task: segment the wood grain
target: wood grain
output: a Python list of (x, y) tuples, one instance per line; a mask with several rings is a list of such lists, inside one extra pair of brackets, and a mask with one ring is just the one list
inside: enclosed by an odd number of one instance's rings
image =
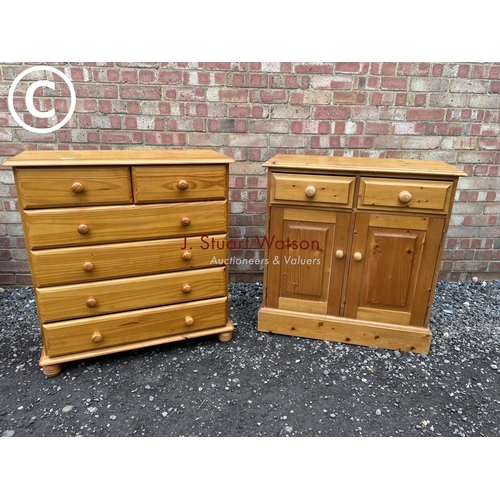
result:
[[(226, 268), (216, 267), (206, 269), (169, 273), (157, 275), (136, 277), (83, 284), (42, 288), (37, 288), (36, 293), (40, 318), (42, 323), (107, 314), (136, 309), (161, 306), (218, 297), (223, 297), (226, 293)], [(184, 285), (189, 285), (189, 293), (182, 290)], [(93, 299), (89, 303), (89, 297)]]
[(33, 151), (25, 151), (6, 161), (3, 165), (12, 167), (55, 166), (98, 166), (107, 167), (111, 165), (129, 166), (134, 165), (150, 165), (154, 164), (161, 165), (176, 164), (176, 165), (197, 163), (210, 165), (220, 163), (226, 164), (234, 163), (235, 159), (212, 150), (200, 149), (183, 149), (171, 150), (165, 149), (145, 150), (129, 149), (125, 150), (97, 150), (43, 151), (39, 150)]
[[(162, 337), (222, 326), (226, 324), (226, 297), (182, 304), (120, 313), (94, 317), (90, 318), (64, 321), (46, 324), (42, 326), (46, 354), (51, 357), (122, 345)], [(98, 343), (92, 342), (92, 337), (95, 332), (99, 332), (102, 338)], [(186, 316), (190, 316), (195, 320), (191, 326), (186, 326), (185, 321)]]
[[(166, 167), (154, 166), (132, 167), (132, 176), (134, 191), (134, 202), (139, 203), (147, 203), (225, 199), (227, 178), (225, 165), (208, 167), (191, 165)], [(183, 180), (182, 189), (177, 185)]]
[[(17, 191), (21, 209), (26, 209), (56, 207), (66, 207), (119, 204), (129, 204), (133, 202), (132, 195), (130, 171), (129, 167), (110, 167), (105, 169), (92, 167), (84, 168), (27, 168), (17, 170), (15, 175)], [(79, 191), (75, 192), (72, 187), (76, 182), (81, 186)]]
[[(130, 243), (99, 245), (62, 249), (52, 249), (29, 252), (32, 264), (34, 287), (40, 287), (78, 283), (85, 283), (123, 277), (128, 277), (215, 266), (227, 257), (227, 251), (225, 245), (227, 234), (210, 235), (215, 241), (214, 248), (206, 249), (202, 239), (198, 236), (184, 239), (180, 238)], [(90, 262), (94, 265), (90, 272), (86, 272), (82, 267), (85, 262)], [(184, 247), (188, 248), (191, 255), (190, 261), (182, 258), (185, 251)]]
[(304, 173), (309, 171), (334, 173), (339, 174), (353, 171), (387, 176), (392, 175), (398, 177), (402, 175), (417, 175), (457, 177), (468, 175), (458, 168), (442, 161), (434, 160), (415, 160), (380, 158), (352, 157), (341, 157), (313, 155), (301, 155), (279, 154), (268, 160), (262, 167), (268, 168), (272, 167), (276, 172), (282, 167), (290, 171), (300, 171)]
[[(32, 211), (25, 211), (27, 246), (32, 249), (52, 248), (70, 246), (81, 246), (113, 242), (146, 240), (173, 237), (199, 235), (222, 232), (226, 230), (228, 217), (226, 201), (200, 202), (142, 205), (99, 207), (84, 207), (76, 209), (47, 209)], [(83, 235), (77, 231), (80, 224), (88, 225), (89, 231)], [(186, 216), (190, 217), (190, 225), (182, 225), (181, 220)]]

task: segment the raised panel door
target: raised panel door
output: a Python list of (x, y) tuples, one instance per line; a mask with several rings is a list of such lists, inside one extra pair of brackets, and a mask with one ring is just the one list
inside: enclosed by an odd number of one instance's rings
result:
[(445, 220), (439, 217), (375, 214), (365, 214), (357, 213), (356, 218), (353, 244), (350, 258), (350, 266), (345, 313), (347, 317), (373, 321), (420, 326), (424, 326), (427, 320), (427, 315), (436, 262)]
[(275, 308), (320, 314), (339, 314), (343, 281), (350, 214), (325, 210), (313, 210), (305, 208), (287, 207), (272, 207), (270, 213), (271, 221), (269, 234), (267, 238), (268, 254), (268, 287), (267, 306)]

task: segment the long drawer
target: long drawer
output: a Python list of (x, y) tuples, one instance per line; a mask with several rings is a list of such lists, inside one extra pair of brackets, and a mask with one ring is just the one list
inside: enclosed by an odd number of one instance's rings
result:
[(226, 167), (222, 165), (207, 166), (183, 165), (176, 166), (150, 166), (132, 167), (132, 175), (134, 191), (134, 199), (136, 203), (146, 203), (201, 200), (222, 199), (226, 198), (227, 182)]
[(46, 324), (42, 326), (45, 350), (48, 356), (57, 356), (128, 344), (140, 341), (201, 330), (225, 325), (227, 321), (227, 298), (219, 298), (182, 304), (100, 316), (85, 319), (71, 320)]
[(211, 233), (225, 232), (228, 218), (226, 201), (212, 201), (210, 202), (200, 202), (102, 207), (85, 207), (77, 209), (51, 209), (24, 211), (27, 233), (27, 241), (29, 248), (34, 249), (89, 245), (110, 242), (133, 241), (206, 234), (209, 227)]
[(226, 234), (218, 234), (209, 237), (209, 241), (215, 243), (208, 248), (205, 237), (196, 237), (128, 243), (124, 243), (32, 251), (30, 255), (31, 264), (34, 271), (33, 276), (34, 286), (39, 287), (77, 283), (83, 283), (123, 277), (128, 277), (221, 265), (226, 257)]
[(94, 316), (132, 310), (173, 304), (224, 296), (226, 292), (226, 267), (216, 267), (205, 269), (170, 273), (158, 275), (129, 278), (84, 284), (43, 288), (36, 289), (37, 300), (40, 319), (42, 323)]
[(133, 203), (130, 171), (129, 167), (75, 167), (69, 168), (55, 167), (17, 169), (16, 176), (19, 193), (18, 194), (21, 208), (28, 209), (46, 207), (61, 207), (122, 204)]

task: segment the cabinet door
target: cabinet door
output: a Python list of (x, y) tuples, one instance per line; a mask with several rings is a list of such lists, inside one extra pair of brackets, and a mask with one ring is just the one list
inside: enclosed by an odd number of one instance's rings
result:
[(350, 266), (344, 316), (365, 320), (420, 326), (426, 326), (428, 306), (435, 281), (435, 273), (445, 219), (436, 217), (401, 215), (369, 214), (357, 213), (356, 218), (353, 245), (349, 258)]
[(270, 211), (270, 229), (265, 241), (269, 261), (267, 271), (268, 283), (267, 306), (276, 308), (320, 314), (339, 314), (345, 266), (345, 258), (350, 217), (348, 213), (292, 207), (272, 207)]

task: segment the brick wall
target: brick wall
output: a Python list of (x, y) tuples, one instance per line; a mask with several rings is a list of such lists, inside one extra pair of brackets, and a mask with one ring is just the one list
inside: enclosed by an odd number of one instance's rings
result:
[[(359, 156), (444, 160), (464, 170), (470, 176), (460, 181), (442, 265), (441, 279), (457, 280), (476, 276), (486, 279), (500, 278), (500, 138), (500, 63), (372, 63), (362, 62), (322, 63), (230, 62), (204, 63), (45, 63), (64, 72), (72, 81), (76, 91), (76, 109), (69, 123), (53, 133), (37, 134), (27, 131), (14, 121), (8, 109), (7, 96), (14, 79), (25, 69), (42, 63), (0, 64), (0, 162), (27, 149), (211, 148), (234, 158), (238, 161), (231, 169), (230, 236), (235, 239), (253, 238), (264, 233), (266, 182), (262, 163), (277, 153)], [(12, 174), (9, 170), (0, 170), (0, 286), (30, 284), (29, 271)], [(52, 91), (39, 89), (35, 94), (35, 105), (41, 110), (56, 109), (55, 123), (67, 113), (69, 102), (67, 88), (61, 83)], [(27, 111), (24, 97), (29, 81), (21, 80), (14, 98), (15, 108), (26, 123), (39, 127), (53, 125), (48, 120), (32, 117)], [(255, 280), (261, 277), (259, 265), (232, 267), (232, 279)], [(232, 251), (232, 257), (259, 257), (258, 249)]]

